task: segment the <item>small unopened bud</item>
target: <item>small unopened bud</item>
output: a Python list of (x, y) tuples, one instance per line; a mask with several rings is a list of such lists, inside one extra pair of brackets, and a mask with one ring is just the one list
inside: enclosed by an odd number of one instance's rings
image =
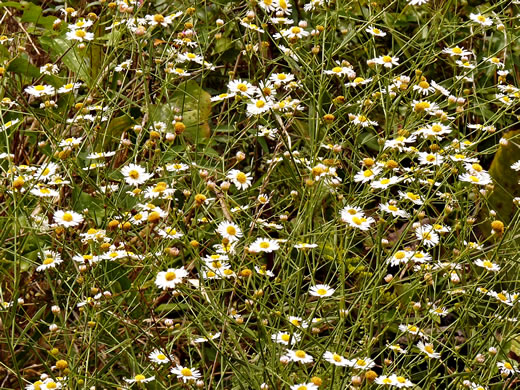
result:
[(387, 274), (384, 278), (385, 282), (389, 283), (393, 280), (394, 276), (391, 274)]
[(357, 376), (352, 376), (351, 381), (352, 385), (356, 387), (360, 386), (362, 383), (362, 379), (361, 377), (356, 375)]
[(488, 350), (488, 351), (492, 356), (496, 355), (498, 351), (497, 350), (495, 347), (490, 347)]
[(480, 363), (481, 364), (485, 362), (486, 358), (483, 354), (478, 354), (475, 359), (477, 363)]
[(59, 314), (61, 310), (59, 306), (55, 305), (54, 304), (51, 308), (52, 313), (55, 314)]
[(502, 137), (499, 141), (500, 145), (504, 147), (508, 146), (509, 142), (508, 139)]
[(238, 151), (236, 154), (236, 158), (238, 161), (242, 161), (244, 160), (246, 156), (244, 155), (246, 154), (241, 151)]
[(168, 318), (164, 320), (164, 322), (165, 326), (169, 326), (167, 327), (173, 326), (173, 322), (174, 323), (172, 319), (170, 319)]
[(301, 28), (307, 28), (308, 24), (307, 21), (303, 20), (301, 20), (300, 22), (299, 20), (298, 26)]
[(224, 21), (221, 19), (217, 19), (216, 22), (217, 26), (219, 26), (219, 27), (224, 25)]
[(57, 332), (59, 328), (57, 324), (52, 324), (49, 326), (49, 330), (52, 332)]

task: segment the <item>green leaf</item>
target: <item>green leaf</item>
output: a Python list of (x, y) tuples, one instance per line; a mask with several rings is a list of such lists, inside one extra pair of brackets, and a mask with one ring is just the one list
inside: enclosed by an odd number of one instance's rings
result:
[(76, 73), (77, 77), (87, 83), (91, 87), (92, 79), (90, 76), (90, 61), (81, 54), (79, 50), (73, 47), (73, 43), (67, 40), (63, 37), (52, 37), (42, 36), (39, 40), (44, 50), (50, 50), (53, 60), (61, 59), (63, 64), (72, 72)]
[(42, 8), (32, 3), (28, 3), (29, 5), (24, 11), (23, 16), (22, 14), (21, 22), (32, 23), (43, 26), (47, 29), (52, 29), (54, 21), (58, 18), (51, 16), (43, 16), (43, 12)]
[(40, 72), (38, 68), (30, 63), (27, 57), (19, 56), (12, 60), (7, 67), (7, 71), (16, 73), (32, 78), (36, 78), (40, 76)]
[(155, 121), (162, 121), (169, 124), (172, 120), (175, 112), (180, 112), (183, 117), (183, 122), (186, 127), (185, 134), (187, 138), (193, 141), (204, 142), (210, 135), (210, 130), (208, 120), (211, 113), (211, 96), (205, 91), (193, 80), (189, 80), (180, 84), (172, 95), (168, 103), (151, 106), (151, 118)]
[(27, 6), (18, 2), (12, 1), (8, 1), (6, 2), (0, 2), (0, 8), (3, 7), (12, 7), (20, 10), (25, 8)]

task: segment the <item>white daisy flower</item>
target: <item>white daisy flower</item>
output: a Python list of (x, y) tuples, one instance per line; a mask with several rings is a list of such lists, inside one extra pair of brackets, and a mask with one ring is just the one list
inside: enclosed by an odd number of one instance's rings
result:
[(58, 210), (54, 214), (53, 218), (55, 223), (60, 226), (69, 227), (73, 227), (78, 225), (83, 222), (84, 219), (82, 215), (73, 211)]
[(40, 259), (42, 260), (42, 264), (36, 268), (36, 271), (40, 272), (50, 268), (54, 268), (59, 264), (63, 262), (59, 253), (53, 251), (47, 250), (43, 252), (43, 256), (40, 255)]
[(301, 336), (297, 333), (290, 333), (281, 331), (279, 332), (271, 335), (271, 338), (274, 342), (288, 346), (292, 346), (291, 345), (296, 343), (301, 340)]
[(356, 369), (367, 370), (368, 370), (375, 366), (375, 362), (371, 359), (367, 357), (363, 358), (350, 360), (350, 362), (349, 366), (350, 366)]
[(139, 375), (135, 375), (134, 378), (128, 379), (129, 378), (124, 378), (125, 382), (130, 383), (128, 384), (139, 383), (146, 383), (154, 380), (155, 378), (155, 376), (147, 377), (141, 374), (137, 374)]
[(323, 359), (332, 364), (341, 367), (346, 367), (350, 365), (350, 360), (349, 360), (342, 356), (336, 353), (328, 351), (326, 351), (323, 355)]
[(316, 285), (311, 287), (309, 291), (310, 295), (322, 298), (324, 297), (328, 297), (333, 295), (335, 291), (336, 290), (327, 285), (322, 284), (318, 284)]
[(48, 95), (52, 95), (56, 92), (55, 91), (54, 87), (50, 85), (38, 85), (34, 86), (30, 86), (25, 88), (24, 91), (29, 94), (36, 97), (40, 97)]
[(170, 268), (165, 271), (159, 272), (156, 278), (155, 283), (158, 287), (163, 289), (174, 288), (177, 286), (175, 285), (182, 283), (183, 279), (189, 274), (183, 267), (176, 269)]
[(435, 231), (431, 225), (427, 224), (419, 227), (415, 229), (415, 233), (418, 240), (420, 240), (422, 244), (428, 247), (433, 247), (439, 243), (439, 235)]
[(474, 54), (471, 52), (459, 47), (460, 46), (456, 46), (452, 48), (447, 48), (443, 49), (443, 53), (450, 54), (448, 55), (453, 56), (466, 57), (471, 56)]
[(474, 261), (474, 264), (480, 267), (482, 267), (489, 271), (496, 272), (498, 272), (499, 271), (501, 267), (499, 265), (488, 260), (486, 260), (478, 259)]
[(183, 236), (184, 234), (173, 227), (170, 226), (163, 229), (158, 229), (158, 234), (162, 237), (170, 239), (177, 239)]
[(148, 357), (152, 362), (160, 364), (166, 364), (170, 363), (171, 359), (170, 358), (167, 354), (157, 349), (153, 350), (148, 356)]
[(279, 243), (275, 240), (268, 238), (258, 238), (250, 245), (249, 250), (250, 252), (257, 253), (261, 252), (270, 253), (279, 249), (280, 248)]
[(437, 359), (441, 357), (440, 353), (435, 352), (433, 346), (433, 344), (429, 343), (424, 343), (420, 340), (417, 345), (417, 346), (421, 352), (425, 353), (428, 357)]
[(81, 87), (82, 83), (78, 82), (76, 83), (69, 83), (59, 88), (57, 92), (60, 94), (68, 93), (77, 89), (80, 87)]
[(134, 164), (129, 164), (121, 169), (121, 173), (125, 176), (125, 180), (127, 184), (132, 185), (138, 186), (138, 185), (142, 184), (152, 177), (152, 174), (146, 172), (144, 168), (138, 165)]
[(66, 38), (70, 40), (76, 40), (80, 42), (86, 41), (90, 41), (94, 39), (94, 34), (83, 29), (73, 29), (75, 30), (68, 31), (66, 34)]
[(310, 363), (314, 361), (313, 357), (302, 350), (292, 350), (288, 349), (285, 355), (289, 360), (289, 361), (303, 363)]
[(185, 383), (199, 379), (202, 376), (199, 370), (182, 366), (181, 365), (177, 365), (176, 367), (171, 369), (171, 373), (175, 374), (178, 378), (183, 380), (184, 384)]
[(373, 26), (369, 26), (364, 30), (374, 36), (382, 37), (386, 36), (386, 32), (383, 31)]
[(223, 237), (227, 239), (232, 242), (232, 241), (236, 241), (243, 237), (243, 234), (240, 228), (235, 223), (226, 221), (222, 221), (217, 227), (217, 233), (218, 233)]
[(232, 181), (238, 189), (245, 190), (250, 186), (251, 186), (252, 181), (251, 174), (249, 173), (245, 173), (241, 171), (236, 169), (231, 169), (233, 170), (230, 170), (226, 177)]

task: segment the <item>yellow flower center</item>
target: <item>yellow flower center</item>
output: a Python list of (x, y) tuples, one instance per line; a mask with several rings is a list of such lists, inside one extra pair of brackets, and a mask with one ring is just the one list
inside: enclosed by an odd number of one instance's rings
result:
[(50, 257), (48, 258), (46, 258), (43, 262), (44, 265), (48, 265), (53, 263), (54, 261), (54, 259)]
[(476, 18), (481, 22), (485, 22), (486, 20), (486, 18), (482, 15), (480, 15)]
[(84, 38), (86, 35), (86, 31), (84, 30), (78, 29), (80, 30), (76, 30), (75, 35), (80, 38)]
[(136, 170), (131, 170), (128, 172), (128, 176), (135, 180), (139, 178), (139, 176), (140, 176), (138, 171)]
[(384, 61), (382, 62), (388, 63), (392, 62), (392, 58), (391, 57), (386, 55), (387, 56), (383, 56), (382, 60)]
[(71, 222), (73, 219), (73, 218), (72, 214), (68, 213), (64, 213), (63, 218), (63, 220), (67, 222)]
[(134, 379), (136, 382), (140, 382), (146, 379), (146, 377), (144, 375), (140, 374), (139, 374), (135, 376)]
[(367, 219), (365, 218), (361, 218), (356, 216), (352, 218), (352, 222), (357, 225), (361, 225), (362, 223), (367, 221)]
[(163, 354), (159, 354), (155, 357), (159, 360), (165, 360), (166, 358), (167, 357)]
[(378, 34), (382, 33), (381, 32), (378, 28), (374, 28), (372, 29), (373, 33)]
[[(390, 179), (384, 178), (386, 179), (383, 179), (379, 182), (384, 185), (385, 185), (390, 183)], [(389, 206), (390, 210), (392, 208), (390, 207), (394, 207), (395, 208), (394, 206)], [(395, 211), (397, 210), (397, 207), (396, 210), (392, 210)]]
[(301, 359), (305, 358), (306, 357), (306, 353), (302, 350), (299, 350), (295, 351), (295, 356)]
[(265, 249), (269, 248), (270, 245), (269, 242), (264, 241), (262, 242), (261, 242), (259, 246), (261, 247), (259, 248)]
[(230, 225), (226, 229), (227, 234), (231, 235), (235, 235), (236, 234), (236, 230), (235, 227)]
[(388, 208), (389, 210), (394, 211), (394, 212), (399, 210), (396, 206), (392, 205), (389, 205)]
[(354, 80), (354, 83), (360, 83), (364, 81), (364, 78), (360, 77), (356, 77)]
[(461, 49), (457, 47), (456, 47), (452, 49), (452, 53), (456, 54), (460, 54), (462, 53), (462, 49)]
[(264, 107), (266, 103), (262, 100), (258, 100), (255, 104), (256, 107), (258, 108), (262, 108)]
[(337, 362), (341, 362), (342, 359), (340, 355), (336, 354), (332, 354), (334, 355), (332, 356), (333, 360)]
[(507, 362), (505, 362), (504, 365), (505, 368), (511, 370), (513, 368), (511, 364)]
[(396, 259), (401, 260), (405, 258), (406, 257), (405, 252), (401, 251), (400, 251), (396, 253), (395, 256)]
[(424, 349), (427, 353), (431, 354), (434, 353), (434, 350), (431, 344), (426, 344), (428, 345), (425, 345)]
[(433, 162), (437, 159), (436, 158), (434, 155), (430, 154), (426, 156), (426, 160), (429, 162)]
[(412, 332), (416, 332), (418, 330), (417, 327), (413, 325), (409, 325), (408, 328), (409, 331)]
[(331, 70), (335, 73), (340, 73), (342, 70), (342, 68), (340, 67), (335, 67)]
[(247, 182), (247, 176), (243, 172), (239, 172), (236, 176), (236, 180), (240, 183), (243, 184)]
[(301, 28), (296, 26), (295, 26), (291, 28), (291, 32), (294, 34), (297, 34), (301, 32)]
[(45, 90), (45, 86), (41, 85), (38, 85), (33, 88), (37, 91), (41, 91)]
[(423, 111), (428, 108), (430, 108), (430, 103), (428, 102), (417, 102), (414, 107), (415, 111)]
[(155, 22), (159, 23), (163, 23), (165, 21), (165, 17), (163, 15), (159, 14), (155, 14), (153, 18)]
[(188, 377), (193, 375), (191, 369), (187, 368), (183, 368), (181, 371), (181, 373), (183, 376), (187, 376)]
[(246, 92), (248, 88), (247, 85), (243, 83), (239, 83), (236, 87), (239, 91), (244, 92)]
[(385, 378), (382, 380), (383, 384), (392, 384), (392, 380), (389, 378)]
[(482, 261), (484, 262), (482, 263), (485, 268), (491, 268), (493, 267), (493, 263), (487, 260), (484, 260), (486, 261)]
[(46, 388), (49, 389), (53, 389), (57, 388), (57, 384), (53, 381), (51, 381), (46, 383)]
[(406, 382), (406, 378), (405, 378), (401, 376), (400, 376), (396, 378), (399, 383), (404, 383)]
[(373, 176), (373, 171), (369, 169), (363, 172), (363, 176), (367, 178)]
[(319, 295), (326, 295), (327, 291), (326, 289), (321, 288), (319, 289), (315, 292)]
[(173, 281), (176, 277), (176, 276), (175, 272), (170, 271), (166, 273), (165, 278), (168, 281)]
[(507, 297), (502, 293), (498, 293), (497, 296), (498, 299), (502, 301), (507, 301)]
[(407, 197), (413, 200), (418, 200), (419, 198), (419, 196), (413, 193), (409, 192), (407, 193)]
[(428, 89), (430, 85), (427, 81), (421, 81), (419, 84), (420, 87), (424, 89)]
[(356, 365), (360, 366), (364, 366), (368, 363), (363, 359), (359, 359), (356, 361)]

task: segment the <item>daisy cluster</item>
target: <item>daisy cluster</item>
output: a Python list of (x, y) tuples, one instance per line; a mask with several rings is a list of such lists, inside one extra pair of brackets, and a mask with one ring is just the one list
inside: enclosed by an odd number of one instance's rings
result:
[(518, 262), (520, 145), (516, 128), (520, 93), (517, 83), (518, 6), (515, 1), (480, 4), (410, 0), (362, 2), (266, 0), (204, 4), (119, 0), (94, 2), (76, 10), (60, 2), (1, 4), (9, 10), (0, 26), (0, 155), (3, 239), (0, 286), (0, 377), (3, 386), (32, 390), (77, 388), (280, 389), (443, 388), (476, 390), (513, 387), (519, 380), (520, 335), (517, 326), (520, 295)]

